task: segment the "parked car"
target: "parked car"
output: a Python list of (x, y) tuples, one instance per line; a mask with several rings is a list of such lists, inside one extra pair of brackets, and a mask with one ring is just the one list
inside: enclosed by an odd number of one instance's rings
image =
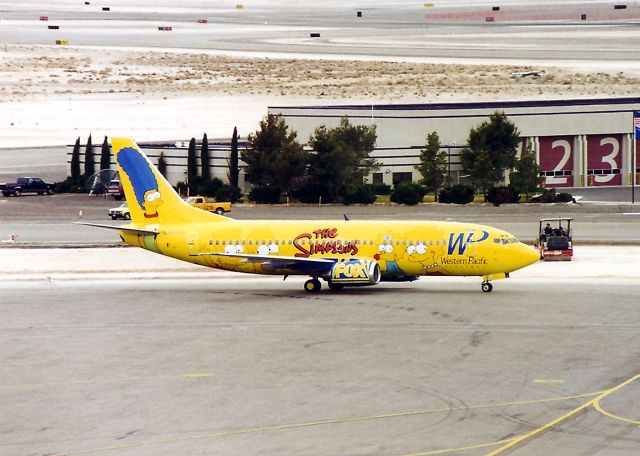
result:
[(186, 203), (197, 208), (211, 212), (214, 212), (219, 215), (223, 215), (226, 211), (227, 212), (231, 211), (232, 202), (219, 202), (214, 198), (206, 198), (202, 196), (194, 196), (187, 198)]
[(115, 208), (109, 209), (108, 213), (110, 217), (114, 220), (121, 218), (121, 219), (130, 220), (131, 217), (127, 202), (125, 200), (120, 206)]
[(112, 196), (116, 201), (121, 201), (124, 197), (124, 191), (120, 181), (116, 179), (115, 179), (110, 182), (109, 188), (108, 186), (107, 190), (107, 194)]
[(38, 195), (53, 194), (53, 185), (44, 182), (41, 178), (35, 177), (19, 177), (16, 183), (7, 183), (2, 185), (1, 189), (2, 193), (5, 197), (12, 196), (20, 196), (26, 193), (37, 193)]

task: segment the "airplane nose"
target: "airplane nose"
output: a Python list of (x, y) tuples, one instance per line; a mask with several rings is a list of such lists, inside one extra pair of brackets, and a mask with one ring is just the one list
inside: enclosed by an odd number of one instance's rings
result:
[(522, 268), (537, 262), (540, 260), (540, 255), (539, 251), (525, 244), (521, 243), (521, 249), (520, 255), (522, 264), (518, 268)]

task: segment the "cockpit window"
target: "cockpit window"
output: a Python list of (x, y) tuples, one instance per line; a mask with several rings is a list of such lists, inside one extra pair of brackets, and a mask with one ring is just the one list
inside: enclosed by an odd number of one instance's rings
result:
[(493, 242), (497, 244), (501, 244), (506, 245), (514, 243), (518, 243), (520, 242), (517, 238), (513, 237), (508, 237), (510, 238), (505, 237), (501, 237), (499, 238), (495, 238), (494, 237)]

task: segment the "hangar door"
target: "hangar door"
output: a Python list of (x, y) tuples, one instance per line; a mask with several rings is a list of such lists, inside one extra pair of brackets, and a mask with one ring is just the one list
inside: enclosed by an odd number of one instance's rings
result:
[(544, 184), (547, 188), (570, 187), (574, 187), (574, 151), (575, 145), (574, 136), (555, 136), (551, 137), (539, 137), (539, 163), (541, 174), (544, 178)]

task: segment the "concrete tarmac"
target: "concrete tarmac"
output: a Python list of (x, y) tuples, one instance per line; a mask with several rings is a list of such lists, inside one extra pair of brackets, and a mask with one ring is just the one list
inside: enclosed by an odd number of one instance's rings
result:
[[(137, 249), (0, 250), (0, 311), (4, 317), (0, 326), (0, 453), (10, 455), (173, 455), (177, 454), (272, 455), (404, 455), (457, 454), (636, 455), (640, 446), (638, 421), (640, 356), (636, 341), (640, 330), (637, 285), (640, 281), (640, 247), (582, 247), (572, 263), (539, 263), (495, 283), (493, 293), (481, 293), (479, 278), (428, 278), (415, 282), (309, 295), (302, 290), (302, 278), (287, 279), (233, 274), (192, 267)], [(6, 273), (10, 263), (18, 272)]]
[[(541, 65), (548, 64), (580, 66), (638, 71), (640, 56), (640, 36), (634, 23), (576, 23), (462, 24), (446, 24), (429, 22), (425, 16), (430, 10), (421, 3), (391, 0), (383, 3), (343, 2), (319, 5), (285, 2), (246, 3), (245, 8), (237, 9), (224, 4), (160, 8), (150, 5), (112, 5), (108, 12), (95, 5), (43, 3), (39, 5), (8, 4), (0, 13), (0, 43), (53, 45), (57, 39), (65, 39), (75, 46), (113, 46), (212, 50), (255, 55), (274, 54), (339, 58), (363, 56), (392, 59), (439, 60), (454, 63), (487, 59), (494, 63), (525, 62)], [(172, 26), (171, 32), (158, 31), (158, 26)], [(197, 24), (198, 19), (208, 19), (208, 24)], [(49, 17), (47, 23), (38, 20), (43, 15)], [(57, 30), (48, 29), (48, 25), (59, 26)], [(311, 33), (319, 33), (320, 37), (312, 38)]]

